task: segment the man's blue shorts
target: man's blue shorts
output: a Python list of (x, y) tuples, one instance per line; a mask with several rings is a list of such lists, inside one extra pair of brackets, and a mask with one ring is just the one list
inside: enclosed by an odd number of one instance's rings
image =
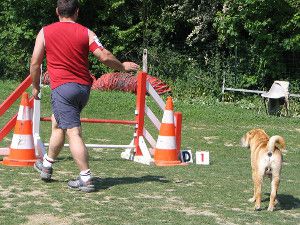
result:
[(82, 110), (87, 103), (89, 98), (90, 90), (91, 86), (83, 85), (76, 83), (68, 83), (61, 85), (51, 91), (51, 98), (52, 110), (55, 118), (58, 124), (58, 127), (62, 129), (70, 129), (75, 127), (79, 127), (81, 125), (80, 118), (80, 114)]

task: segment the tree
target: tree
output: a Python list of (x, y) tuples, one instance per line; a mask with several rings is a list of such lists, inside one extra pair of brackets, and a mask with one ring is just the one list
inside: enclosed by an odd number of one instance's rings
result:
[(34, 44), (35, 37), (41, 27), (46, 23), (53, 21), (55, 11), (55, 8), (50, 1), (40, 0), (25, 0), (21, 1), (13, 0), (0, 1), (0, 6), (2, 10), (0, 17), (0, 25), (1, 29), (0, 34), (0, 67), (1, 67), (0, 71), (3, 75), (2, 78), (7, 78), (22, 79), (28, 75), (30, 58)]
[(299, 19), (299, 8), (297, 9), (296, 5), (283, 0), (240, 0), (226, 1), (223, 2), (223, 8), (217, 14), (214, 24), (218, 33), (218, 38), (220, 46), (227, 48), (233, 52), (237, 48), (239, 69), (241, 77), (241, 84), (248, 85), (252, 85), (261, 87), (270, 85), (274, 79), (283, 78), (287, 78), (287, 75), (282, 74), (287, 70), (282, 57), (288, 52), (292, 52), (297, 50), (297, 39), (299, 39), (299, 27), (296, 23)]

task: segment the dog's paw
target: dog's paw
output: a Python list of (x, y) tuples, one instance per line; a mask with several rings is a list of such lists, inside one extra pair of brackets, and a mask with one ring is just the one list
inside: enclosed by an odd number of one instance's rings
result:
[(256, 207), (255, 206), (254, 211), (261, 211), (262, 210), (261, 207)]
[(255, 198), (253, 197), (249, 199), (248, 198), (248, 202), (252, 203), (255, 202)]
[(270, 211), (274, 211), (274, 206), (269, 206), (267, 210)]

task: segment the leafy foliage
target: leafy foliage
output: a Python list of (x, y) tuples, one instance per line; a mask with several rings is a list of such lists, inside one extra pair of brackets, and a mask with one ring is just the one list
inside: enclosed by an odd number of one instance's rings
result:
[(238, 48), (240, 52), (246, 52), (245, 56), (239, 55), (239, 61), (240, 84), (248, 80), (248, 86), (254, 85), (260, 87), (270, 84), (272, 80), (281, 78), (289, 78), (283, 77), (286, 70), (286, 66), (282, 59), (286, 56), (291, 54), (295, 51), (299, 51), (299, 42), (296, 41), (299, 37), (299, 11), (292, 4), (287, 1), (281, 0), (244, 0), (242, 1), (224, 1), (222, 9), (216, 14), (215, 23), (215, 27), (218, 33), (218, 39), (220, 46), (230, 49)]
[[(114, 0), (110, 1), (98, 0), (80, 0), (80, 14), (78, 22), (88, 27), (96, 33), (105, 47), (113, 52), (121, 61), (132, 60), (141, 64), (142, 49), (147, 47), (150, 56), (149, 67), (151, 73), (163, 78), (181, 92), (173, 94), (190, 96), (203, 94), (216, 96), (220, 94), (222, 79), (225, 74), (228, 84), (245, 88), (268, 88), (274, 79), (287, 79), (299, 89), (298, 84), (300, 49), (300, 26), (299, 1), (293, 0), (235, 0), (231, 1), (225, 0), (200, 1), (192, 0), (168, 0), (164, 1), (154, 0)], [(0, 70), (2, 79), (17, 79), (21, 80), (29, 73), (29, 63), (36, 35), (42, 26), (57, 21), (55, 13), (56, 2), (41, 0), (2, 0), (0, 4), (2, 10), (0, 14)], [(110, 70), (90, 56), (90, 71), (98, 77)], [(196, 84), (197, 88), (187, 88)]]
[(0, 46), (1, 50), (0, 55), (0, 71), (3, 75), (2, 78), (23, 78), (28, 75), (29, 61), (31, 55), (35, 37), (42, 25), (51, 21), (54, 21), (53, 15), (55, 11), (54, 5), (50, 1), (28, 0), (19, 1), (13, 0), (0, 1), (1, 12), (0, 17), (0, 24), (1, 28), (0, 37)]

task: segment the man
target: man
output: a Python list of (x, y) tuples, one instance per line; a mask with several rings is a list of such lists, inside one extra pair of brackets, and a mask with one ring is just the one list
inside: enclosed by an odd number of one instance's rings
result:
[(80, 171), (80, 176), (76, 179), (68, 182), (68, 187), (79, 189), (86, 192), (90, 192), (95, 190), (88, 162), (88, 153), (81, 135), (80, 112), (87, 103), (92, 82), (88, 69), (88, 55), (90, 51), (103, 63), (109, 67), (121, 71), (134, 71), (138, 70), (139, 66), (132, 62), (125, 62), (121, 63), (113, 54), (104, 48), (95, 34), (85, 27), (75, 22), (77, 21), (79, 10), (79, 5), (77, 0), (58, 0), (56, 11), (59, 21), (42, 28), (37, 36), (31, 61), (30, 72), (32, 79), (33, 88), (32, 93), (35, 99), (39, 99), (40, 85), (40, 68), (46, 51), (47, 67), (50, 78), (52, 114), (52, 132), (49, 143), (48, 153), (44, 156), (43, 160), (38, 160), (34, 166), (40, 173), (41, 179), (45, 181), (51, 181), (52, 171), (52, 165), (60, 152), (64, 144), (66, 135), (68, 139), (71, 153)]

